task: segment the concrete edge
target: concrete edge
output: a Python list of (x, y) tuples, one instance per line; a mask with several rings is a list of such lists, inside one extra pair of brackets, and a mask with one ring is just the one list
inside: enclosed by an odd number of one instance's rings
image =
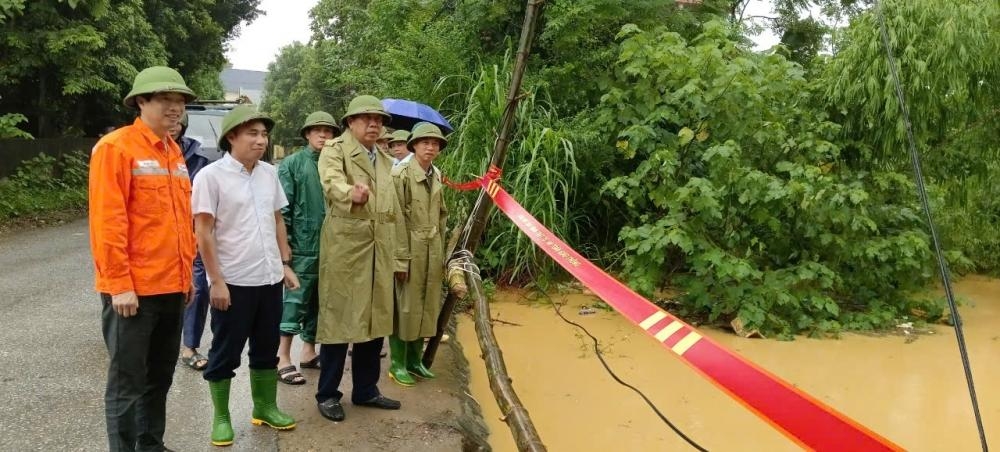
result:
[(460, 383), (459, 390), (459, 398), (461, 406), (461, 411), (458, 419), (459, 429), (463, 438), (463, 452), (491, 452), (492, 450), (488, 442), (489, 430), (485, 422), (479, 403), (472, 397), (469, 386), (470, 378), (469, 363), (465, 357), (462, 346), (457, 339), (456, 329), (457, 321), (453, 315), (446, 332), (453, 338), (446, 343), (453, 354), (455, 361), (457, 378)]

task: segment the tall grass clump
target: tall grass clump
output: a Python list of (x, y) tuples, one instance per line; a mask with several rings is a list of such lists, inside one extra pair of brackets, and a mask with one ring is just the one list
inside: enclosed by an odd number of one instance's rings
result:
[[(579, 174), (573, 144), (561, 127), (548, 99), (537, 91), (523, 92), (517, 107), (515, 127), (512, 134), (501, 184), (522, 206), (556, 234), (571, 243), (579, 233), (577, 225), (582, 218), (571, 208)], [(466, 181), (482, 175), (487, 170), (505, 106), (512, 71), (508, 64), (480, 64), (473, 76), (463, 80), (467, 87), (461, 98), (453, 97), (444, 102), (456, 102), (462, 107), (449, 119), (457, 131), (449, 138), (450, 144), (438, 164), (451, 180)], [(501, 215), (494, 215), (477, 251), (480, 266), (502, 284), (525, 284), (551, 279), (557, 267), (511, 222)], [(453, 224), (461, 227), (476, 200), (476, 192), (461, 193), (449, 190), (446, 196)]]

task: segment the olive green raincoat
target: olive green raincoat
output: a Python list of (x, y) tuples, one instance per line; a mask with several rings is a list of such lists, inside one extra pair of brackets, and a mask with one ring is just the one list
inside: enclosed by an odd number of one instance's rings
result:
[(437, 321), (441, 309), (444, 265), (444, 253), (447, 212), (444, 204), (440, 171), (433, 167), (430, 178), (417, 162), (411, 159), (393, 168), (393, 179), (406, 221), (409, 243), (407, 248), (410, 256), (409, 276), (406, 282), (398, 287), (396, 306), (396, 334), (403, 342), (436, 335)]
[(307, 274), (315, 277), (318, 271), (320, 229), (325, 216), (325, 202), (318, 174), (318, 163), (319, 153), (306, 146), (283, 160), (278, 169), (279, 178), (290, 204), (281, 210), (284, 218), (295, 265), (293, 269), (297, 275)]
[[(318, 174), (318, 154), (308, 145), (282, 160), (278, 168), (278, 177), (289, 203), (282, 211), (292, 255), (292, 269), (296, 274), (300, 282), (300, 288), (296, 290), (286, 290), (284, 294), (284, 302), (314, 306), (316, 301), (310, 299), (318, 281), (320, 234), (322, 224), (325, 217), (325, 202), (322, 188)], [(304, 308), (309, 313), (304, 320), (305, 326), (300, 326), (297, 319), (283, 318), (280, 327), (282, 332), (301, 335), (304, 341), (314, 342), (314, 324), (316, 320), (314, 308)]]
[[(318, 169), (326, 201), (326, 216), (322, 225), (319, 282), (319, 315), (316, 343), (327, 344), (363, 342), (393, 334), (394, 271), (407, 271), (408, 255), (405, 244), (397, 247), (396, 236), (405, 237), (405, 224), (391, 177), (392, 156), (377, 149), (374, 166), (364, 146), (348, 132), (327, 142), (319, 157)], [(367, 203), (353, 206), (350, 193), (355, 182), (366, 182), (371, 189)]]

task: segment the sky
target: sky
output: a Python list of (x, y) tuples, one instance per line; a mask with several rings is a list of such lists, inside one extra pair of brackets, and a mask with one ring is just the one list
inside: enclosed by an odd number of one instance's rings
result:
[[(310, 36), (308, 11), (318, 2), (311, 0), (262, 0), (259, 8), (266, 12), (248, 26), (243, 27), (238, 37), (231, 44), (227, 57), (235, 69), (266, 71), (269, 63), (273, 61), (281, 48), (296, 41), (307, 42)], [(749, 16), (771, 14), (770, 0), (753, 0), (748, 6), (745, 14)], [(778, 42), (778, 38), (770, 32), (765, 32), (755, 38), (757, 50), (766, 49)]]
[(318, 2), (313, 0), (262, 0), (259, 8), (267, 14), (260, 16), (248, 26), (243, 27), (238, 37), (230, 43), (230, 50), (226, 56), (236, 69), (266, 71), (268, 64), (274, 60), (280, 48), (297, 41), (305, 43), (309, 40), (311, 33), (309, 29), (309, 10)]

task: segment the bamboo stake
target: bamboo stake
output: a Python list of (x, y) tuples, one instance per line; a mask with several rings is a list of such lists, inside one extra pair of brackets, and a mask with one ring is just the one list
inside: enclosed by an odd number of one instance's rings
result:
[(543, 452), (547, 450), (534, 426), (526, 408), (522, 404), (513, 388), (511, 379), (508, 375), (501, 349), (493, 333), (488, 302), (485, 297), (479, 275), (466, 273), (466, 280), (475, 303), (475, 324), (479, 343), (489, 378), (490, 386), (503, 416), (502, 420), (508, 424), (519, 451)]
[[(505, 160), (514, 123), (514, 117), (520, 97), (520, 91), (524, 73), (536, 29), (537, 18), (540, 14), (544, 0), (528, 0), (521, 34), (506, 105), (499, 132), (491, 158), (491, 165), (501, 168)], [(483, 190), (480, 190), (477, 200), (455, 249), (457, 253), (465, 250), (474, 255), (486, 226), (493, 205), (492, 201)], [(428, 369), (432, 366), (441, 338), (450, 322), (457, 298), (449, 292), (445, 299), (437, 324), (437, 334), (429, 340), (422, 358), (423, 363)], [(453, 259), (455, 254), (449, 254)]]
[[(505, 366), (501, 350), (493, 333), (488, 302), (484, 296), (479, 275), (466, 273), (467, 284), (474, 299), (476, 330), (490, 382), (490, 387), (520, 451), (542, 452), (546, 450), (526, 410), (517, 396)], [(502, 169), (507, 153), (514, 124), (524, 72), (544, 0), (528, 0), (505, 110), (499, 128), (499, 133), (495, 142), (490, 164)], [(479, 244), (486, 227), (493, 203), (484, 190), (480, 190), (475, 206), (470, 215), (453, 257), (459, 253), (473, 255)], [(442, 336), (449, 323), (457, 298), (449, 291), (437, 323), (437, 334), (428, 343), (422, 359), (425, 366), (431, 367)]]

